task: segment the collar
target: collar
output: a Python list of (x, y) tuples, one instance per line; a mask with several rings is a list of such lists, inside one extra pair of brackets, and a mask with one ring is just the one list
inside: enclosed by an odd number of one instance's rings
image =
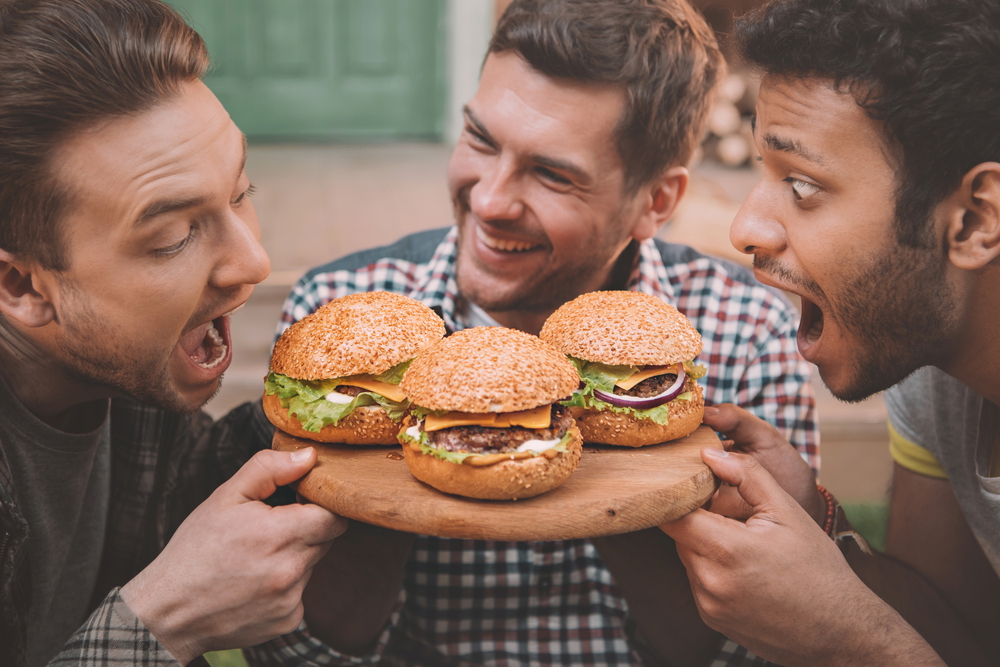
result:
[[(444, 321), (449, 332), (463, 328), (458, 319), (458, 307), (461, 298), (456, 279), (457, 253), (457, 226), (452, 226), (427, 263), (420, 266), (417, 272), (415, 287), (410, 296), (438, 312)], [(647, 293), (670, 303), (674, 303), (675, 293), (669, 279), (659, 251), (653, 239), (647, 239), (639, 244), (638, 260), (627, 283), (627, 289)]]

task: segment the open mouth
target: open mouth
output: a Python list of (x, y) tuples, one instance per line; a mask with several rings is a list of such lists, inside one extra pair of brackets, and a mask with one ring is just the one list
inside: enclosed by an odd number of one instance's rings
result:
[(799, 342), (800, 348), (807, 348), (816, 344), (822, 336), (825, 318), (822, 310), (814, 303), (802, 296), (801, 301), (801, 318), (797, 336)]
[(180, 342), (182, 349), (195, 365), (206, 370), (210, 370), (220, 365), (227, 357), (230, 341), (230, 316), (240, 309), (242, 305), (219, 317), (190, 331), (183, 336)]
[(541, 246), (538, 244), (526, 241), (510, 240), (499, 239), (489, 236), (481, 227), (477, 225), (476, 230), (477, 237), (484, 245), (492, 250), (500, 252), (517, 253), (523, 253)]

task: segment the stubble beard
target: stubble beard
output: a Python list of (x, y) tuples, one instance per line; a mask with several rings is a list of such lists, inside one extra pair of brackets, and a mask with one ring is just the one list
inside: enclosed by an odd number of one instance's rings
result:
[[(207, 400), (195, 405), (174, 388), (169, 373), (170, 354), (159, 358), (150, 356), (151, 351), (140, 347), (109, 330), (98, 318), (84, 292), (63, 282), (72, 296), (73, 306), (62, 320), (66, 334), (61, 342), (63, 367), (69, 377), (80, 383), (107, 388), (118, 394), (129, 396), (140, 402), (162, 408), (167, 411), (183, 413), (197, 411)], [(213, 393), (213, 397), (221, 386), (221, 380)], [(109, 341), (120, 341), (115, 345)]]
[(858, 402), (895, 385), (923, 366), (941, 364), (957, 324), (957, 308), (952, 289), (947, 283), (934, 251), (930, 249), (916, 249), (898, 245), (874, 260), (851, 281), (838, 308), (837, 317), (858, 341), (858, 349), (853, 359), (853, 377), (850, 385), (834, 395), (846, 402)]
[[(462, 223), (469, 218), (469, 209), (459, 202), (455, 207), (458, 228), (456, 280), (462, 297), (488, 312), (503, 313), (516, 311), (529, 313), (550, 312), (586, 291), (596, 272), (610, 268), (620, 253), (619, 248), (623, 243), (621, 231), (623, 224), (621, 211), (617, 212), (607, 234), (590, 239), (580, 247), (591, 249), (586, 256), (575, 257), (571, 262), (553, 268), (546, 265), (531, 275), (520, 277), (517, 283), (512, 286), (508, 280), (503, 282), (503, 291), (485, 284), (496, 273), (462, 251), (466, 241), (466, 234), (473, 233), (469, 228), (470, 223)], [(469, 274), (478, 274), (478, 280)]]

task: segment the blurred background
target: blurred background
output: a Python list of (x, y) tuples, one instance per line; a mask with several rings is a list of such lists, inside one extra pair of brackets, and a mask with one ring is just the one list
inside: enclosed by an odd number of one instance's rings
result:
[[(262, 242), (271, 257), (273, 271), (234, 320), (234, 361), (220, 393), (206, 408), (217, 417), (244, 400), (259, 399), (282, 302), (296, 279), (308, 268), (357, 250), (389, 243), (410, 232), (451, 224), (453, 219), (444, 176), (451, 146), (461, 130), (461, 107), (476, 91), (478, 74), (495, 20), (510, 0), (172, 0), (173, 4), (205, 38), (214, 64), (206, 80), (250, 140), (248, 172), (258, 191), (254, 199), (261, 223)], [(741, 202), (758, 179), (749, 127), (758, 87), (731, 56), (728, 40), (733, 18), (758, 5), (759, 0), (695, 0), (717, 32), (730, 63), (730, 75), (721, 88), (702, 147), (692, 167), (693, 178), (688, 197), (661, 236), (746, 265), (750, 262), (729, 245), (728, 227)], [(884, 405), (879, 397), (852, 406), (837, 402), (816, 378), (814, 382), (820, 410), (824, 483), (841, 500), (854, 506), (858, 522), (880, 521), (890, 470)]]

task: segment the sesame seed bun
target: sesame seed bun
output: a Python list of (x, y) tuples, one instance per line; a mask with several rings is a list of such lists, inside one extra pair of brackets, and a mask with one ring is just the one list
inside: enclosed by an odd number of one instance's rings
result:
[(568, 355), (582, 359), (612, 365), (666, 365), (693, 359), (702, 351), (702, 338), (687, 318), (674, 307), (651, 295), (633, 291), (599, 291), (584, 294), (562, 305), (545, 321), (539, 337)]
[(336, 425), (328, 424), (318, 432), (305, 431), (297, 418), (280, 405), (280, 398), (276, 395), (264, 395), (263, 406), (266, 416), (276, 427), (291, 435), (320, 442), (338, 443), (352, 445), (397, 445), (397, 436), (401, 424), (395, 423), (379, 405), (363, 406), (355, 409)]
[(415, 450), (407, 444), (403, 446), (404, 457), (411, 472), (419, 480), (443, 492), (473, 498), (492, 500), (513, 500), (532, 497), (548, 491), (562, 484), (576, 468), (582, 455), (582, 438), (578, 429), (574, 427), (569, 430), (573, 438), (567, 445), (567, 452), (559, 453), (552, 459), (541, 456), (524, 459), (504, 461), (492, 465), (478, 466), (451, 463)]
[(417, 353), (445, 335), (445, 324), (430, 308), (412, 298), (388, 292), (379, 291), (351, 294), (331, 301), (287, 329), (277, 341), (272, 354), (270, 371), (301, 380), (329, 379), (360, 374), (378, 374), (414, 357)]
[(633, 447), (638, 447), (661, 443), (683, 437), (695, 431), (702, 422), (704, 413), (703, 389), (689, 378), (686, 389), (693, 392), (691, 400), (685, 401), (674, 400), (669, 403), (669, 420), (665, 426), (648, 419), (638, 419), (631, 415), (619, 413), (608, 410), (598, 410), (579, 408), (573, 409), (574, 417), (584, 439), (588, 442)]
[(404, 375), (400, 386), (414, 404), (428, 409), (467, 412), (511, 412), (531, 409), (569, 397), (579, 384), (579, 378), (573, 364), (554, 347), (527, 333), (501, 327), (476, 327), (460, 331), (435, 343), (417, 356)]

